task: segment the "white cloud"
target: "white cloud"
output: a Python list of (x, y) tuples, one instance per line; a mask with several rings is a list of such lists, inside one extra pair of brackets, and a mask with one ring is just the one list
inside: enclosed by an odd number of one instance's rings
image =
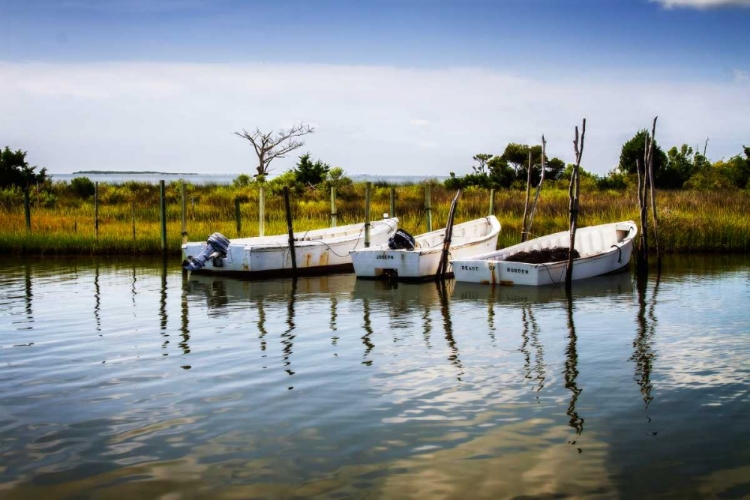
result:
[[(658, 140), (664, 146), (699, 143), (711, 136), (711, 157), (729, 157), (739, 152), (746, 130), (746, 117), (750, 112), (750, 92), (732, 82), (708, 83), (625, 81), (619, 78), (530, 79), (478, 68), (404, 69), (380, 67), (311, 65), (124, 63), (0, 63), (0, 129), (1, 145), (28, 150), (30, 162), (60, 173), (83, 169), (151, 170), (236, 173), (253, 169), (252, 148), (231, 133), (246, 128), (272, 129), (303, 121), (317, 126), (303, 150), (331, 164), (340, 165), (351, 173), (431, 175), (468, 172), (472, 156), (478, 152), (501, 153), (506, 143), (536, 141), (545, 133), (550, 154), (572, 161), (573, 127), (588, 117), (584, 169), (604, 174), (618, 162), (621, 144), (659, 115)], [(277, 173), (295, 164), (293, 155), (274, 164)]]
[(750, 0), (650, 0), (653, 2), (658, 3), (667, 8), (683, 7), (700, 9), (704, 9), (722, 7), (731, 7), (735, 6), (744, 7), (750, 7)]

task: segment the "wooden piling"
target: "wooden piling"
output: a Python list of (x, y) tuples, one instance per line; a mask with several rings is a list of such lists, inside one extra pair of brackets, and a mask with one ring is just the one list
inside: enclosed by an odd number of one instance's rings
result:
[(29, 233), (31, 230), (31, 224), (30, 203), (30, 199), (29, 190), (28, 186), (23, 190), (24, 202), (24, 207), (25, 221), (26, 229)]
[(284, 187), (284, 200), (287, 226), (288, 230), (288, 236), (289, 250), (291, 259), (293, 274), (295, 277), (297, 273), (296, 255), (294, 245), (294, 235), (292, 221), (292, 217), (290, 205), (289, 192), (289, 187)]
[(241, 219), (240, 204), (240, 200), (239, 198), (235, 198), (234, 202), (235, 208), (235, 214), (236, 230), (237, 236), (239, 239), (241, 232)]
[(365, 220), (364, 224), (365, 238), (365, 248), (369, 248), (370, 244), (370, 219), (371, 189), (372, 183), (367, 181), (366, 185), (365, 200)]
[(428, 183), (425, 187), (425, 212), (426, 216), (427, 232), (432, 232), (432, 218), (431, 195), (431, 187)]
[(264, 237), (265, 221), (265, 188), (261, 185), (259, 188), (259, 236)]
[(579, 209), (580, 180), (579, 173), (581, 160), (584, 147), (584, 142), (586, 127), (586, 119), (584, 118), (582, 124), (582, 128), (580, 138), (580, 149), (579, 146), (579, 138), (578, 127), (575, 128), (574, 150), (576, 159), (571, 177), (569, 189), (569, 228), (570, 238), (568, 260), (566, 268), (566, 290), (569, 292), (572, 286), (572, 279), (574, 260), (573, 254), (575, 245), (575, 236), (577, 228), (577, 220)]
[(161, 248), (163, 253), (167, 253), (167, 235), (166, 212), (165, 183), (165, 180), (160, 180), (160, 207), (161, 237)]
[(494, 209), (495, 193), (495, 189), (491, 187), (490, 192), (489, 207), (489, 211), (488, 215), (494, 215)]
[(331, 186), (330, 200), (331, 206), (331, 227), (337, 227), (337, 221), (336, 198), (336, 186)]
[(95, 182), (94, 204), (95, 232), (95, 237), (97, 241), (99, 237), (99, 229), (98, 206), (98, 182)]
[(395, 195), (395, 186), (390, 186), (389, 193), (390, 197), (389, 212), (389, 216), (393, 218), (394, 217), (396, 217)]
[(437, 272), (435, 277), (436, 281), (444, 280), (446, 277), (449, 261), (449, 255), (452, 238), (452, 233), (456, 207), (459, 198), (462, 190), (458, 190), (451, 204), (448, 216), (442, 250), (441, 256)]
[(182, 245), (186, 244), (188, 241), (188, 236), (186, 220), (186, 200), (186, 186), (185, 182), (181, 182), (181, 227)]

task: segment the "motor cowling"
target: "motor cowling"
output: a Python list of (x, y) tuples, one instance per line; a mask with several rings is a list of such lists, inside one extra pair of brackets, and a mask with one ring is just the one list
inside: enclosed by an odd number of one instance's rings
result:
[(404, 230), (398, 229), (391, 237), (388, 242), (388, 247), (393, 250), (401, 249), (410, 250), (414, 250), (416, 245), (416, 241), (414, 237), (410, 234)]
[(217, 232), (212, 234), (207, 240), (207, 244), (203, 251), (198, 256), (188, 256), (183, 262), (183, 268), (190, 271), (196, 271), (204, 267), (207, 260), (212, 259), (214, 267), (222, 267), (222, 259), (226, 258), (230, 242), (225, 236)]

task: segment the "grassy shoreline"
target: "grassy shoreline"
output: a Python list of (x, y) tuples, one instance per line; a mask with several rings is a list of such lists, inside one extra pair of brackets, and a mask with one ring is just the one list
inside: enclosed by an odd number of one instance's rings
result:
[[(126, 197), (119, 186), (100, 185), (99, 222), (99, 239), (94, 238), (94, 200), (63, 200), (48, 208), (32, 206), (32, 230), (27, 232), (22, 206), (0, 208), (0, 250), (10, 254), (56, 255), (161, 255), (159, 227), (158, 195), (152, 190)], [(671, 253), (700, 253), (713, 252), (744, 253), (750, 251), (750, 196), (744, 191), (718, 191), (659, 191), (657, 199), (660, 221), (660, 240), (664, 251)], [(234, 216), (234, 198), (241, 198), (242, 237), (258, 236), (257, 190), (251, 187), (214, 186), (190, 186), (188, 197), (187, 224), (190, 241), (201, 241), (216, 230), (231, 238), (237, 237)], [(638, 220), (635, 191), (592, 191), (582, 193), (579, 226), (586, 226), (622, 220)], [(295, 232), (330, 226), (330, 193), (321, 189), (297, 194), (292, 199)], [(542, 235), (567, 229), (568, 193), (561, 189), (542, 190), (532, 234)], [(504, 247), (518, 242), (523, 211), (524, 192), (500, 189), (495, 196), (495, 213), (503, 226), (498, 245)], [(426, 231), (423, 184), (396, 187), (396, 214), (400, 219), (400, 226), (413, 234)], [(364, 216), (364, 183), (357, 183), (342, 190), (337, 202), (338, 225), (361, 222)], [(167, 190), (167, 214), (168, 254), (179, 255), (181, 243), (179, 189), (175, 182)], [(457, 223), (487, 215), (489, 207), (489, 191), (477, 188), (465, 190), (459, 203)], [(266, 234), (286, 233), (282, 197), (266, 192)], [(438, 185), (432, 185), (433, 228), (442, 227), (445, 223), (453, 191)], [(372, 201), (373, 219), (389, 211), (389, 187), (374, 186)], [(135, 207), (135, 239), (132, 226), (133, 207)]]

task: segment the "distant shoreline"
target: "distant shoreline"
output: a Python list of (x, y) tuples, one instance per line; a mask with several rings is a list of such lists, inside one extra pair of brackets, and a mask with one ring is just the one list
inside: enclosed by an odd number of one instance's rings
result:
[(76, 171), (69, 175), (91, 174), (94, 175), (170, 175), (191, 176), (198, 175), (200, 174), (194, 173), (165, 172), (153, 171), (109, 171), (89, 170), (84, 171)]

